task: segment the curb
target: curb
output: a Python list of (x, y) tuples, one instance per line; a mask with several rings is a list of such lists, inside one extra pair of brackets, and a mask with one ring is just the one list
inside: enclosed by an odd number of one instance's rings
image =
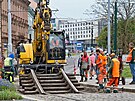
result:
[[(123, 87), (118, 87), (119, 90), (123, 92), (130, 92), (135, 93), (135, 89)], [(80, 85), (88, 87), (93, 87), (97, 88), (98, 86), (99, 85), (94, 85), (81, 83), (79, 82)], [(113, 88), (112, 86), (111, 88)]]

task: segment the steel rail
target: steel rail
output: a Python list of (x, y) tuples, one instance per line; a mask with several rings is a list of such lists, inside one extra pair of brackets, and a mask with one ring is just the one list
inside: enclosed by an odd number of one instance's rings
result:
[(41, 94), (48, 94), (48, 93), (44, 91), (41, 85), (38, 80), (36, 75), (33, 69), (30, 69), (32, 76), (38, 89)]
[(74, 91), (74, 92), (79, 93), (79, 92), (73, 84), (65, 73), (63, 69), (61, 67), (60, 69), (64, 77), (70, 86)]

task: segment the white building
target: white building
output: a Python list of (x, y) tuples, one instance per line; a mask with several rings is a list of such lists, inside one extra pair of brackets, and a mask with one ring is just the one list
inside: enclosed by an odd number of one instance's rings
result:
[(34, 38), (34, 29), (32, 28), (34, 20), (35, 13), (33, 9), (29, 6), (28, 11), (29, 9), (28, 16), (28, 26), (29, 24), (28, 29), (28, 39), (30, 39), (30, 34), (31, 36), (32, 41)]
[(84, 42), (85, 48), (87, 47), (94, 46), (96, 44), (95, 39), (98, 35), (98, 21), (90, 21), (86, 20), (88, 21), (81, 21), (69, 22), (67, 21), (61, 24), (60, 25), (60, 30), (65, 30), (65, 34), (68, 35), (69, 35), (70, 44), (71, 43), (75, 42), (74, 41), (78, 42), (82, 41), (80, 42)]

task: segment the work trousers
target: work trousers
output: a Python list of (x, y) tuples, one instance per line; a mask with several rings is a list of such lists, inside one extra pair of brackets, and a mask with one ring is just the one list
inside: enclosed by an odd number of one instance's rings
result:
[(107, 84), (107, 87), (109, 87), (114, 84), (114, 87), (117, 88), (118, 87), (119, 77), (111, 77), (113, 78), (109, 78), (109, 80)]
[(131, 62), (129, 65), (130, 67), (133, 79), (133, 82), (135, 82), (135, 64), (131, 64)]
[(85, 75), (85, 78), (88, 78), (88, 70), (86, 69), (81, 69), (81, 74), (84, 78)]
[(98, 76), (98, 82), (99, 84), (103, 84), (103, 79), (105, 78), (106, 74), (106, 68), (101, 66), (101, 67), (98, 68), (99, 73)]

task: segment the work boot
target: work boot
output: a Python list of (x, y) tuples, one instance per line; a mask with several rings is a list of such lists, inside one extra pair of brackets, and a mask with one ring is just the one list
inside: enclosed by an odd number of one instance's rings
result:
[(114, 88), (113, 93), (118, 93), (118, 91), (119, 90), (115, 89)]
[(111, 93), (110, 87), (109, 89), (108, 87), (105, 91), (105, 93)]
[(85, 81), (86, 83), (87, 79), (85, 76)]

